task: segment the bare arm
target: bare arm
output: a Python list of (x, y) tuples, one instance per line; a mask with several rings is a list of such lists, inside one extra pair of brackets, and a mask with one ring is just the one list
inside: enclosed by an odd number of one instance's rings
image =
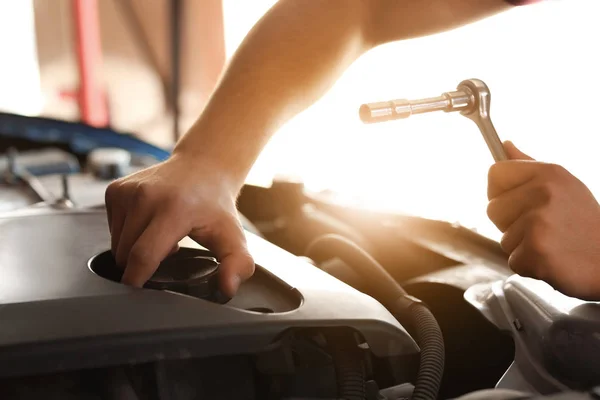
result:
[(356, 59), (370, 49), (382, 43), (435, 33), (453, 28), (507, 9), (504, 0), (280, 0), (253, 28), (236, 53), (198, 121), (180, 141), (168, 161), (110, 184), (106, 198), (112, 250), (118, 264), (125, 267), (123, 282), (141, 287), (169, 253), (176, 250), (178, 241), (187, 236), (213, 251), (221, 263), (220, 272), (221, 288), (226, 294), (233, 295), (241, 283), (253, 274), (254, 263), (247, 246), (244, 232), (239, 224), (235, 204), (236, 197), (251, 167), (268, 140), (282, 124), (317, 100)]
[(263, 147), (280, 125), (318, 100), (353, 62), (368, 50), (383, 43), (427, 35), (448, 30), (508, 9), (510, 5), (504, 0), (331, 0), (280, 0), (251, 30), (233, 58), (200, 119), (179, 144), (176, 150), (192, 153), (198, 157), (213, 158), (233, 174), (236, 184), (240, 185)]

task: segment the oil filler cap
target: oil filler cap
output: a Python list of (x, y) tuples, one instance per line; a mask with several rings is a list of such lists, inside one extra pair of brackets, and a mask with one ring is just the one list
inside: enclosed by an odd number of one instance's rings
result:
[[(219, 289), (219, 263), (212, 253), (206, 250), (194, 248), (182, 247), (176, 253), (172, 254), (163, 260), (152, 277), (144, 284), (144, 288), (178, 293), (221, 304), (227, 303), (230, 299), (225, 296)], [(121, 283), (124, 269), (118, 266), (110, 250), (92, 257), (89, 262), (89, 266), (92, 272), (108, 280)]]
[(227, 302), (220, 294), (218, 278), (219, 272), (219, 264), (214, 257), (203, 254), (199, 254), (193, 249), (185, 248), (166, 258), (160, 265), (156, 272), (146, 283), (144, 287), (149, 289), (164, 290), (180, 293), (198, 298), (221, 303)]

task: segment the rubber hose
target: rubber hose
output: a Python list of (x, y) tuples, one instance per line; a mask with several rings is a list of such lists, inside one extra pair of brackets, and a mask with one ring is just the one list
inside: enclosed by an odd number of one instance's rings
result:
[(420, 360), (420, 364), (413, 394), (411, 400), (432, 400), (437, 399), (444, 371), (445, 355), (445, 350), (443, 338), (440, 328), (435, 318), (429, 309), (421, 303), (413, 303), (409, 308), (411, 317), (417, 338), (417, 342), (421, 349)]
[(442, 381), (445, 359), (445, 351), (442, 332), (435, 318), (428, 308), (416, 299), (411, 298), (406, 292), (375, 259), (353, 242), (344, 237), (333, 234), (327, 234), (316, 239), (307, 247), (306, 256), (314, 259), (313, 256), (326, 254), (340, 258), (364, 279), (368, 281), (373, 289), (377, 288), (378, 293), (370, 293), (371, 296), (383, 302), (398, 320), (403, 320), (407, 313), (416, 331), (416, 340), (421, 350), (420, 363), (412, 399), (417, 400), (436, 400)]
[(342, 260), (367, 282), (367, 286), (377, 293), (370, 293), (370, 295), (386, 304), (395, 304), (399, 298), (407, 295), (406, 291), (402, 288), (383, 266), (382, 266), (367, 252), (354, 242), (347, 238), (337, 234), (326, 234), (319, 237), (309, 244), (305, 253), (306, 256), (318, 262), (320, 262), (336, 257)]
[(341, 400), (366, 400), (366, 373), (362, 355), (355, 341), (346, 334), (345, 336), (329, 334), (327, 338), (334, 364), (338, 389), (338, 398)]

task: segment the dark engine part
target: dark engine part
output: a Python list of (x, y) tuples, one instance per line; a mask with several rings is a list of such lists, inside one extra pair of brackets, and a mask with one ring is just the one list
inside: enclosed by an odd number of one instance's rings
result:
[[(357, 346), (351, 330), (337, 329), (326, 334), (333, 339), (329, 342), (319, 333), (307, 331), (286, 334), (263, 352), (251, 355), (236, 355), (188, 359), (158, 361), (147, 363), (81, 370), (25, 377), (0, 379), (0, 398), (29, 400), (42, 398), (51, 400), (88, 399), (124, 400), (167, 399), (187, 400), (206, 399), (232, 400), (295, 399), (333, 400), (341, 398), (351, 400), (356, 398), (378, 400), (377, 385), (365, 384), (368, 373), (367, 354)], [(362, 387), (362, 397), (352, 397), (344, 396), (356, 386)], [(335, 376), (342, 376), (341, 387), (346, 392), (339, 392)], [(362, 375), (352, 375), (352, 371), (361, 371)], [(344, 349), (343, 357), (348, 359), (337, 358)]]
[[(338, 389), (353, 391), (352, 382), (359, 382), (367, 397), (376, 399), (380, 389), (413, 380), (418, 347), (399, 322), (378, 302), (346, 285), (310, 264), (249, 233), (248, 243), (257, 265), (256, 274), (241, 287), (237, 295), (225, 304), (212, 296), (218, 265), (206, 251), (189, 239), (180, 242), (181, 250), (165, 261), (150, 282), (155, 287), (138, 289), (120, 284), (114, 260), (106, 250), (110, 245), (105, 211), (100, 209), (42, 207), (38, 205), (0, 215), (0, 301), (4, 323), (0, 325), (0, 387), (9, 397), (30, 390), (35, 398), (35, 387), (49, 379), (56, 383), (46, 390), (45, 398), (67, 398), (68, 393), (95, 393), (108, 382), (117, 389), (147, 400), (174, 385), (201, 393), (222, 392), (216, 398), (291, 399), (295, 398), (336, 399), (338, 391), (337, 384), (347, 382)], [(247, 367), (247, 373), (216, 378), (198, 378), (207, 364), (203, 360), (216, 360), (217, 365), (231, 361)], [(338, 345), (351, 348), (350, 341), (356, 343), (349, 359), (341, 359)], [(252, 389), (241, 395), (237, 392), (252, 381)], [(340, 342), (330, 339), (333, 327)], [(231, 387), (227, 389), (220, 387), (227, 378)], [(196, 371), (176, 372), (201, 365)], [(186, 266), (202, 267), (190, 272)], [(183, 268), (174, 272), (174, 262)]]
[[(0, 398), (89, 398), (150, 399), (179, 398), (336, 399), (341, 397), (379, 400), (384, 395), (410, 395), (417, 365), (418, 347), (402, 326), (382, 305), (309, 264), (249, 233), (249, 246), (257, 264), (256, 274), (242, 286), (234, 299), (222, 299), (217, 290), (219, 266), (213, 255), (187, 239), (180, 243), (182, 249), (165, 260), (142, 290), (120, 284), (121, 271), (112, 257), (103, 203), (105, 187), (126, 169), (124, 152), (111, 150), (123, 137), (100, 136), (83, 126), (56, 127), (57, 122), (0, 115), (0, 136), (9, 135), (9, 145), (20, 148), (5, 165), (5, 187), (25, 198), (21, 204), (0, 199), (7, 206), (0, 218), (0, 306), (5, 324), (0, 325)], [(49, 149), (41, 132), (54, 132), (59, 148)], [(77, 158), (65, 153), (65, 149), (75, 150)], [(46, 153), (53, 157), (34, 157)]]
[(418, 300), (409, 296), (406, 292), (389, 274), (381, 265), (366, 252), (348, 239), (338, 235), (325, 235), (316, 239), (308, 247), (306, 253), (309, 258), (322, 257), (323, 253), (341, 258), (357, 272), (370, 288), (368, 292), (388, 307), (399, 320), (408, 320), (414, 328), (416, 338), (421, 350), (421, 355), (419, 371), (416, 379), (414, 392), (411, 398), (415, 400), (433, 400), (437, 399), (444, 370), (444, 360), (445, 354), (443, 336), (435, 318), (427, 308)]
[(0, 397), (4, 399), (13, 399), (32, 400), (36, 399), (61, 400), (95, 400), (99, 399), (114, 400), (169, 399), (191, 400), (200, 398), (221, 399), (257, 399), (254, 384), (254, 371), (251, 358), (239, 356), (176, 361), (162, 361), (146, 364), (108, 368), (83, 370), (28, 377), (24, 377), (0, 380)]
[[(102, 204), (107, 179), (99, 174), (52, 174), (47, 167), (70, 170), (74, 165), (63, 161), (35, 167), (23, 156), (28, 171), (54, 199), (72, 198), (72, 208), (44, 205), (29, 184), (0, 184), (0, 205), (13, 212), (0, 216), (0, 306), (4, 323), (0, 329), (0, 398), (70, 398), (126, 398), (185, 398), (193, 393), (206, 398), (309, 399), (336, 399), (343, 390), (336, 382), (365, 380), (359, 386), (345, 385), (352, 393), (363, 390), (367, 399), (385, 400), (411, 397), (413, 385), (398, 383), (415, 381), (419, 363), (417, 348), (403, 328), (381, 305), (322, 274), (315, 274), (311, 265), (251, 235), (252, 254), (263, 254), (255, 276), (241, 287), (240, 294), (223, 306), (217, 298), (202, 297), (215, 291), (188, 292), (198, 277), (198, 285), (207, 289), (214, 278), (214, 262), (208, 259), (203, 277), (192, 274), (157, 276), (155, 288), (134, 289), (118, 284), (118, 278), (95, 276), (87, 264), (94, 255), (105, 253), (108, 246)], [(595, 341), (598, 328), (595, 304), (578, 304), (567, 311), (550, 312), (543, 318), (530, 310), (546, 309), (550, 296), (538, 286), (524, 290), (504, 289), (510, 296), (482, 290), (506, 279), (510, 274), (499, 246), (466, 229), (444, 223), (411, 217), (362, 212), (307, 198), (296, 184), (278, 183), (271, 189), (244, 188), (239, 204), (268, 239), (299, 255), (314, 238), (327, 233), (340, 233), (368, 250), (410, 294), (423, 300), (436, 317), (444, 335), (447, 365), (439, 398), (453, 398), (483, 387), (493, 387), (512, 361), (514, 346), (511, 337), (500, 334), (503, 329), (517, 339), (517, 358), (498, 385), (530, 393), (551, 392), (592, 385), (596, 380)], [(334, 258), (319, 266), (368, 293), (364, 280), (346, 264)], [(355, 339), (359, 350), (351, 358), (353, 366), (341, 375), (343, 362), (331, 345), (332, 328), (343, 343)], [(498, 310), (498, 305), (521, 316), (516, 323), (502, 323), (485, 310)], [(469, 305), (462, 296), (481, 289), (483, 294)], [(184, 249), (206, 251), (185, 241)], [(258, 229), (246, 220), (247, 230), (258, 234)], [(94, 149), (79, 147), (79, 156)], [(407, 321), (406, 327), (417, 336), (413, 325)], [(535, 339), (549, 337), (540, 345)], [(261, 197), (247, 196), (258, 191)]]
[[(465, 393), (496, 386), (533, 394), (558, 392), (571, 388), (584, 390), (600, 383), (597, 376), (597, 341), (594, 332), (600, 332), (600, 316), (596, 315), (597, 304), (583, 302), (566, 317), (564, 313), (539, 313), (525, 310), (548, 307), (547, 300), (540, 301), (546, 294), (543, 283), (520, 294), (514, 288), (510, 305), (524, 313), (518, 326), (525, 326), (525, 331), (518, 333), (512, 323), (499, 324), (470, 304), (492, 301), (482, 294), (482, 300), (465, 299), (465, 291), (481, 283), (483, 288), (506, 281), (512, 274), (507, 264), (507, 258), (498, 244), (472, 231), (454, 224), (408, 216), (373, 212), (349, 208), (327, 200), (327, 196), (308, 195), (297, 188), (284, 192), (280, 186), (275, 192), (271, 189), (246, 188), (241, 197), (242, 209), (245, 204), (253, 222), (273, 229), (266, 231), (265, 237), (297, 254), (302, 254), (303, 247), (323, 233), (336, 233), (352, 240), (359, 234), (369, 247), (369, 253), (411, 294), (424, 301), (435, 315), (444, 334), (447, 365), (439, 398), (455, 398)], [(366, 293), (373, 293), (366, 279), (339, 258), (331, 258), (318, 263), (322, 269)], [(521, 346), (537, 354), (535, 363), (544, 365), (545, 375), (539, 380), (538, 373), (526, 374), (515, 367), (524, 364)], [(548, 320), (552, 320), (552, 329), (536, 329), (529, 337), (531, 341), (518, 345), (519, 336), (526, 337), (528, 325)], [(549, 298), (561, 297), (564, 304), (564, 296), (551, 291)], [(263, 208), (251, 206), (255, 204), (269, 204)], [(548, 375), (552, 377), (550, 386), (546, 386)], [(281, 199), (288, 201), (286, 205), (278, 204)], [(251, 213), (254, 208), (263, 211)], [(312, 217), (317, 212), (319, 219)], [(533, 321), (527, 321), (531, 314)]]
[[(180, 248), (176, 253), (169, 256), (160, 264), (156, 272), (145, 284), (145, 288), (170, 291), (218, 303), (225, 303), (230, 300), (222, 295), (218, 290), (219, 264), (213, 254), (205, 250), (188, 248)], [(120, 282), (123, 274), (123, 268), (118, 266), (111, 252), (106, 251), (92, 258), (89, 263), (90, 269), (98, 275), (116, 282)]]

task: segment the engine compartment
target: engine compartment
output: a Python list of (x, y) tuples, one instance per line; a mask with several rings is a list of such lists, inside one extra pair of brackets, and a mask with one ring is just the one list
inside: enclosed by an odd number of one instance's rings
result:
[[(245, 185), (238, 202), (257, 271), (232, 300), (219, 297), (208, 279), (191, 291), (179, 291), (173, 284), (199, 277), (162, 275), (160, 287), (136, 289), (121, 285), (110, 264), (110, 241), (103, 204), (105, 187), (117, 176), (160, 161), (164, 154), (128, 137), (126, 143), (112, 142), (133, 155), (125, 168), (101, 168), (90, 162), (90, 153), (107, 145), (95, 141), (99, 132), (61, 142), (48, 143), (22, 133), (41, 128), (77, 131), (81, 126), (37, 119), (0, 119), (0, 150), (11, 148), (26, 179), (16, 179), (7, 153), (0, 161), (0, 210), (0, 312), (5, 322), (0, 328), (0, 398), (205, 399), (338, 399), (342, 370), (350, 371), (350, 383), (358, 376), (364, 381), (365, 399), (397, 399), (410, 397), (419, 371), (420, 348), (413, 338), (419, 336), (410, 320), (387, 309), (379, 286), (362, 278), (352, 266), (327, 250), (306, 258), (307, 246), (322, 235), (335, 234), (351, 240), (371, 255), (411, 297), (421, 300), (433, 314), (444, 336), (445, 367), (438, 398), (453, 398), (482, 389), (497, 387), (540, 395), (588, 389), (600, 383), (598, 334), (600, 326), (597, 304), (581, 302), (570, 308), (556, 305), (576, 301), (549, 290), (547, 285), (513, 276), (499, 244), (458, 225), (411, 216), (369, 212), (338, 205), (325, 194), (308, 194), (300, 183), (280, 181), (267, 188)], [(187, 238), (179, 244), (188, 252), (210, 258), (211, 254)], [(88, 143), (88, 147), (73, 146), (73, 142)]]
[[(0, 216), (2, 261), (5, 278), (0, 285), (3, 318), (12, 322), (0, 328), (0, 376), (9, 377), (123, 365), (171, 362), (176, 359), (219, 358), (246, 355), (256, 359), (251, 365), (260, 366), (267, 375), (298, 375), (294, 355), (298, 352), (315, 353), (315, 367), (308, 368), (309, 373), (328, 365), (327, 352), (320, 348), (332, 345), (323, 336), (332, 329), (340, 340), (356, 340), (355, 349), (362, 344), (365, 356), (385, 359), (415, 356), (419, 349), (403, 327), (378, 301), (351, 288), (307, 262), (249, 234), (248, 242), (257, 264), (257, 271), (234, 298), (224, 304), (166, 290), (131, 288), (96, 273), (90, 268), (106, 250), (109, 240), (104, 210), (58, 210), (36, 207), (23, 214), (15, 212)], [(184, 240), (180, 251), (199, 249), (198, 244)], [(323, 393), (318, 391), (312, 397), (321, 398)]]

